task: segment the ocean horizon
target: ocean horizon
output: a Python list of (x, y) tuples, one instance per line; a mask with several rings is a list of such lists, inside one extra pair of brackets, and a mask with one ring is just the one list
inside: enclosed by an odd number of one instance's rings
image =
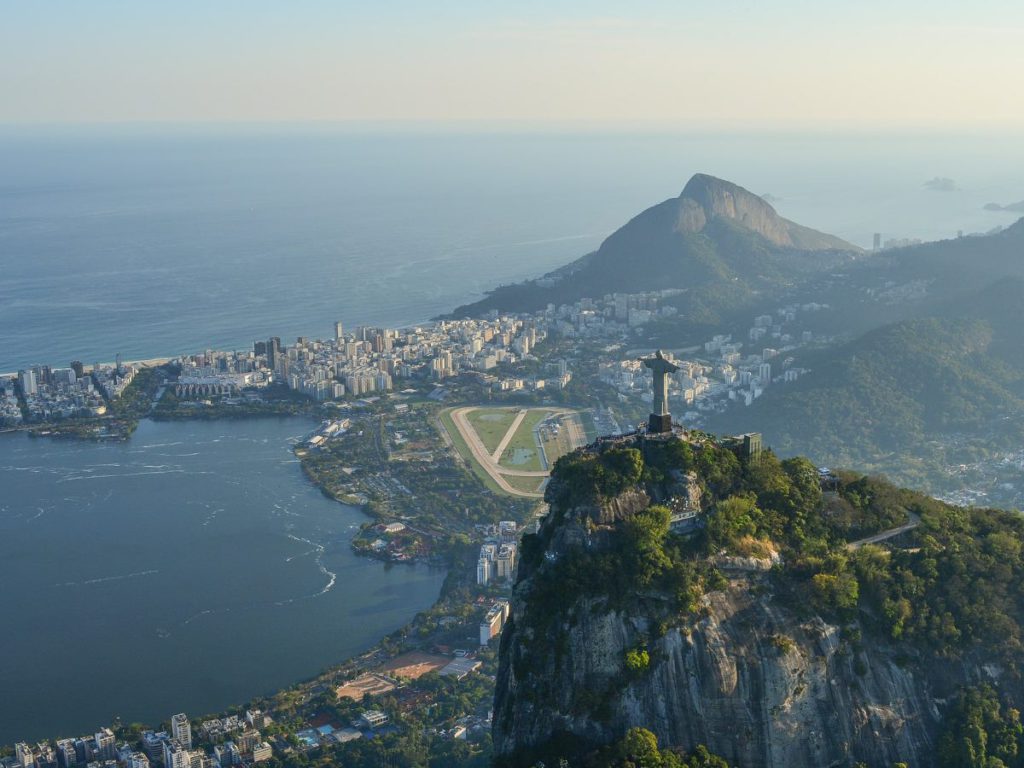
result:
[[(785, 217), (869, 248), (874, 231), (893, 238), (939, 239), (1008, 225), (1016, 215), (982, 210), (987, 202), (1009, 203), (1024, 199), (1024, 150), (1012, 137), (729, 135), (397, 132), (379, 136), (312, 127), (274, 129), (93, 127), (33, 130), (7, 126), (0, 137), (0, 326), (8, 330), (0, 354), (0, 372), (41, 364), (172, 357), (212, 348), (241, 349), (264, 337), (330, 336), (332, 324), (405, 326), (427, 321), (506, 283), (541, 275), (595, 249), (606, 236), (644, 209), (678, 193), (695, 172), (711, 173), (766, 196)], [(953, 180), (946, 191), (934, 191), (925, 184), (936, 176)]]

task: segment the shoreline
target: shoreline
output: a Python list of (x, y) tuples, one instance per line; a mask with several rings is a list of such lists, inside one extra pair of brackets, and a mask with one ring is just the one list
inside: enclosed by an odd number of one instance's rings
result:
[[(157, 367), (170, 362), (175, 357), (158, 357), (138, 360), (123, 360), (121, 364), (144, 368)], [(116, 365), (116, 361), (104, 361), (87, 366), (83, 364), (83, 370), (91, 372), (96, 365), (111, 367)], [(9, 378), (18, 376), (18, 370), (11, 372), (0, 372), (0, 378)]]
[[(146, 367), (154, 367), (168, 363), (185, 355), (198, 353), (180, 353), (176, 355), (128, 360), (122, 360), (122, 364)], [(374, 325), (373, 327), (385, 327), (397, 330), (404, 330), (421, 326), (433, 325), (451, 317), (450, 313), (417, 321), (399, 324)], [(87, 365), (83, 364), (84, 370), (91, 371), (95, 364), (103, 366), (114, 366), (117, 361), (101, 361)], [(18, 370), (6, 372), (0, 372), (0, 378), (17, 377)], [(251, 341), (244, 347), (238, 347), (231, 351), (237, 351), (251, 346)], [(34, 363), (30, 365), (46, 365), (46, 363)], [(479, 298), (487, 297), (486, 293)]]

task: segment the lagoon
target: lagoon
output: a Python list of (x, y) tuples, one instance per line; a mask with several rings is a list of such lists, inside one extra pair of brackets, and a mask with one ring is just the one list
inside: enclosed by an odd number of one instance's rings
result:
[(0, 435), (0, 612), (5, 624), (0, 670), (0, 744), (91, 733), (117, 716), (126, 722), (158, 723), (176, 712), (211, 713), (304, 679), (369, 647), (436, 601), (445, 573), (422, 566), (390, 566), (353, 555), (348, 542), (365, 517), (359, 509), (328, 500), (304, 476), (290, 448), (314, 425), (300, 418), (247, 421), (143, 423), (129, 442), (102, 444), (29, 438), (26, 434)]

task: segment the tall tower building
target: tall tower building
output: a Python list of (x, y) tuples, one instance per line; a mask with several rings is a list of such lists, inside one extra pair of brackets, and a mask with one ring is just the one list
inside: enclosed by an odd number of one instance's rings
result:
[(192, 739), (190, 725), (188, 717), (183, 713), (175, 714), (171, 719), (172, 738), (176, 740), (187, 750), (192, 749)]
[(37, 394), (37, 382), (34, 370), (19, 370), (18, 377), (18, 383), (24, 396)]
[(335, 335), (335, 339), (340, 342), (343, 338), (343, 325), (341, 321), (336, 321), (334, 325)]
[(873, 240), (873, 250), (877, 251), (881, 249), (881, 233), (874, 233)]
[(271, 337), (266, 343), (266, 353), (268, 360), (268, 367), (275, 371), (278, 359), (281, 353), (280, 337)]

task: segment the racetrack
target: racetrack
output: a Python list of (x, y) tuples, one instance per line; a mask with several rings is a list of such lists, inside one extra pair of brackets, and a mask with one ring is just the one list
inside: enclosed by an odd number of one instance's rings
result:
[[(493, 453), (487, 449), (468, 417), (469, 413), (479, 409), (475, 406), (454, 408), (449, 414), (462, 440), (468, 448), (474, 462), (478, 464), (502, 491), (511, 495), (529, 498), (542, 498), (544, 493), (524, 491), (511, 485), (506, 478), (510, 477), (537, 478), (538, 484), (550, 474), (548, 470), (537, 471), (516, 469), (500, 465), (499, 461), (529, 412), (528, 408), (521, 408)], [(573, 412), (565, 410), (554, 410), (554, 416)], [(542, 450), (542, 446), (538, 446), (538, 450)]]

